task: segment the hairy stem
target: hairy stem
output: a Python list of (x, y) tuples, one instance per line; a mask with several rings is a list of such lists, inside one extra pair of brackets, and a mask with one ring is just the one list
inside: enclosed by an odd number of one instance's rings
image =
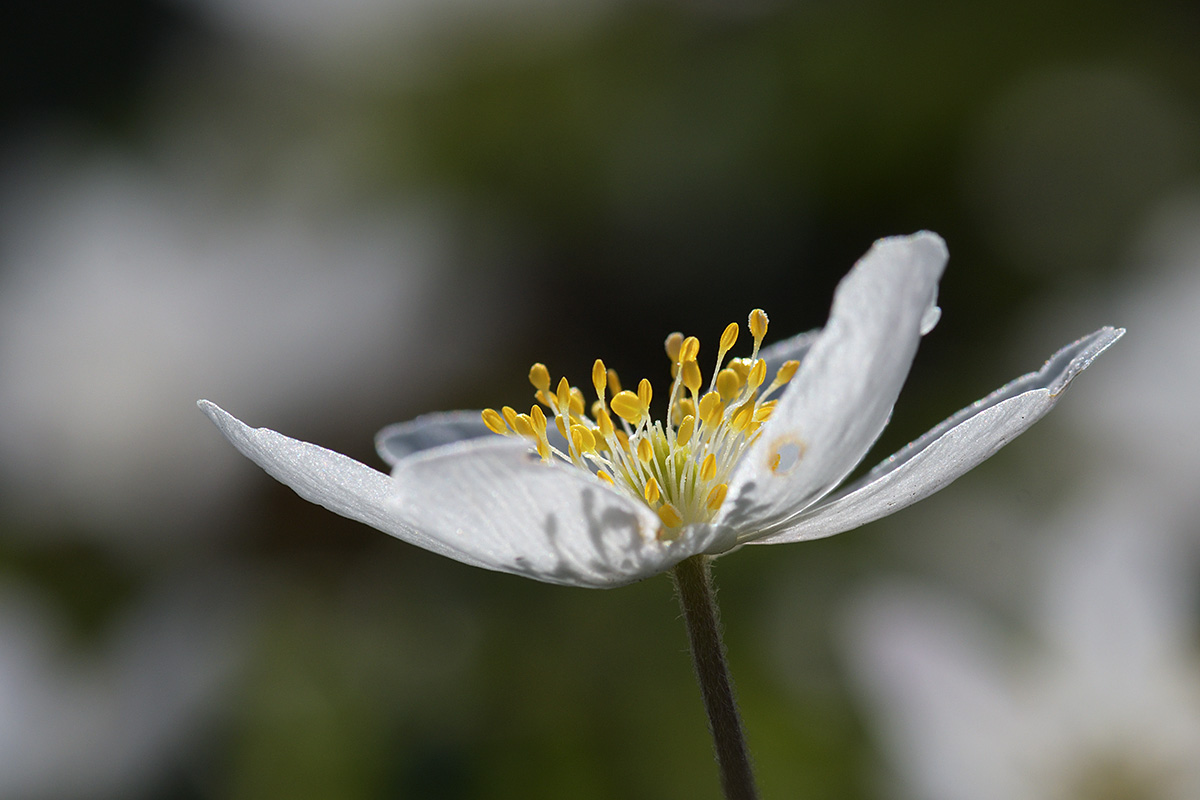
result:
[(698, 554), (681, 562), (671, 572), (685, 619), (693, 662), (709, 721), (722, 787), (726, 800), (755, 800), (757, 796), (749, 755), (726, 661), (711, 576), (711, 558)]

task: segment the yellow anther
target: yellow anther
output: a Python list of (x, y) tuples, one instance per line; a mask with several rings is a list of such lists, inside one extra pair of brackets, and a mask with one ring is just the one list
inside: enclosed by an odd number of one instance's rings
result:
[(536, 406), (531, 407), (530, 418), (534, 432), (540, 437), (544, 437), (547, 429), (547, 419), (540, 406)]
[(754, 417), (755, 421), (761, 423), (769, 419), (775, 408), (775, 400), (760, 406), (755, 412)]
[(536, 451), (543, 461), (550, 461), (552, 453), (548, 441), (543, 437), (538, 440), (536, 447)]
[(753, 363), (749, 358), (737, 358), (731, 360), (728, 365), (728, 368), (735, 372), (742, 382), (745, 382)]
[(614, 434), (620, 446), (625, 452), (629, 452), (629, 439), (623, 430), (615, 430)]
[(682, 525), (683, 521), (681, 514), (671, 503), (665, 503), (657, 509), (657, 513), (660, 519), (667, 528), (676, 528)]
[(517, 423), (518, 413), (511, 407), (505, 406), (500, 410), (507, 425), (514, 430), (517, 430)]
[(683, 340), (681, 349), (678, 360), (684, 362), (696, 360), (698, 356), (700, 345), (698, 338), (694, 336), (690, 336)]
[(615, 485), (614, 479), (607, 472), (603, 471), (596, 472), (597, 477), (607, 483), (611, 486)]
[(716, 474), (716, 459), (715, 454), (709, 453), (704, 459), (700, 468), (699, 475), (700, 479), (707, 482), (713, 479)]
[(788, 360), (779, 369), (773, 382), (774, 385), (783, 385), (789, 382), (795, 375), (800, 365), (799, 360)]
[(582, 453), (595, 451), (595, 439), (591, 431), (583, 425), (573, 425), (570, 430), (571, 434), (571, 440), (574, 445), (577, 452)]
[(675, 413), (672, 422), (679, 425), (682, 421), (687, 415), (696, 416), (696, 410), (695, 405), (691, 399), (687, 398), (681, 398), (675, 405)]
[(747, 429), (753, 420), (754, 412), (754, 402), (751, 400), (739, 406), (733, 413), (730, 419), (730, 426), (733, 431), (739, 433)]
[(561, 436), (565, 438), (569, 437), (566, 425), (562, 416), (555, 416), (555, 422), (556, 428)]
[(676, 434), (676, 446), (681, 447), (686, 446), (689, 442), (695, 427), (695, 417), (692, 415), (686, 415)]
[(605, 409), (601, 408), (593, 411), (600, 434), (604, 437), (612, 436), (613, 431), (613, 425), (610, 417)]
[(756, 349), (758, 348), (766, 334), (768, 327), (768, 315), (761, 309), (754, 309), (749, 316), (749, 328), (754, 339)]
[(682, 366), (683, 382), (690, 392), (694, 393), (698, 392), (702, 382), (702, 377), (700, 369), (695, 359), (689, 361), (683, 362)]
[(719, 420), (724, 408), (720, 394), (714, 391), (708, 393), (701, 398), (699, 404), (699, 418), (707, 426), (713, 426)]
[(706, 500), (706, 507), (711, 511), (715, 511), (720, 508), (726, 496), (728, 489), (727, 484), (717, 484), (710, 492)]
[(738, 394), (743, 384), (742, 378), (731, 368), (721, 369), (717, 376), (716, 383), (717, 391), (722, 401), (727, 402)]
[(647, 503), (653, 505), (660, 499), (660, 489), (655, 478), (652, 475), (646, 482), (644, 488), (643, 495)]
[(719, 347), (719, 351), (722, 355), (730, 350), (736, 343), (739, 333), (739, 327), (737, 323), (730, 323), (723, 332), (720, 339)]
[(614, 395), (610, 403), (611, 410), (631, 424), (637, 424), (643, 417), (643, 406), (637, 394), (627, 391), (622, 391)]
[(482, 410), (482, 418), (486, 427), (493, 432), (502, 435), (508, 435), (509, 431), (505, 421), (499, 412), (490, 408)]
[(653, 449), (648, 438), (643, 438), (638, 442), (637, 449), (637, 455), (642, 464), (647, 464), (653, 456)]
[(547, 392), (539, 389), (535, 393), (535, 400), (548, 408), (553, 408), (554, 401), (553, 400), (553, 396)]
[(613, 395), (621, 392), (622, 388), (617, 373), (614, 369), (610, 368), (607, 371), (608, 384)]
[(603, 401), (607, 382), (607, 372), (602, 360), (598, 359), (594, 363), (592, 371), (592, 379), (596, 394), (600, 401)]
[(652, 397), (652, 387), (650, 383), (647, 379), (643, 378), (639, 383), (637, 394), (638, 399), (642, 406), (643, 412), (648, 412)]
[(764, 382), (766, 375), (766, 362), (762, 359), (758, 359), (750, 370), (747, 379), (747, 384), (750, 390), (754, 391)]
[(669, 334), (664, 344), (667, 357), (674, 363), (679, 362), (680, 352), (685, 338), (681, 332), (677, 331)]
[(586, 407), (584, 396), (581, 390), (577, 387), (570, 387), (570, 402), (569, 407), (571, 414), (578, 416), (583, 415)]
[(570, 386), (566, 378), (562, 377), (558, 383), (555, 395), (557, 403), (556, 409), (559, 414), (567, 414), (570, 409)]
[(549, 392), (550, 384), (550, 375), (546, 366), (538, 361), (531, 368), (529, 374), (529, 379), (531, 383), (535, 388), (544, 392)]
[(537, 439), (538, 435), (534, 428), (530, 415), (526, 414), (520, 414), (516, 419), (513, 428), (519, 435)]

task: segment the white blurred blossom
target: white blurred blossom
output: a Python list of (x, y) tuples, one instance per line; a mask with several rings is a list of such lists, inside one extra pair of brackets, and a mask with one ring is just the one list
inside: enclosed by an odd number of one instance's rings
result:
[(38, 595), (9, 584), (0, 584), (0, 795), (8, 800), (129, 798), (144, 793), (182, 764), (181, 759), (215, 719), (219, 701), (238, 667), (245, 633), (244, 609), (235, 608), (230, 584), (218, 581), (181, 580), (170, 586), (146, 593), (98, 636), (80, 643)]
[(230, 464), (191, 410), (197, 394), (211, 393), (285, 416), (316, 405), (358, 410), (416, 402), (474, 365), (472, 338), (484, 318), (473, 306), (471, 286), (451, 285), (445, 241), (433, 221), (394, 208), (312, 207), (265, 188), (248, 200), (235, 192), (199, 188), (130, 158), (61, 159), (54, 169), (46, 158), (11, 173), (0, 216), (0, 501), (9, 513), (44, 523), (133, 536), (185, 532), (203, 514), (211, 531), (214, 511), (236, 487)]
[(1021, 623), (1031, 634), (1027, 639), (959, 598), (912, 586), (877, 587), (862, 598), (852, 614), (849, 638), (852, 665), (864, 692), (873, 725), (900, 783), (881, 795), (934, 800), (1094, 800), (1101, 797), (1187, 800), (1200, 796), (1200, 669), (1196, 657), (1193, 581), (1186, 516), (1147, 485), (1120, 478), (1098, 480), (1045, 533), (1040, 590), (1033, 592)]

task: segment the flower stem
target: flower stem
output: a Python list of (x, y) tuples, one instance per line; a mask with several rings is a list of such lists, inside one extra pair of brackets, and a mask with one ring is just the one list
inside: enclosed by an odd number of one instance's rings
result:
[(711, 557), (698, 554), (681, 562), (672, 571), (672, 576), (683, 612), (694, 666), (708, 717), (725, 800), (755, 800), (757, 796), (747, 747), (726, 661), (711, 576)]

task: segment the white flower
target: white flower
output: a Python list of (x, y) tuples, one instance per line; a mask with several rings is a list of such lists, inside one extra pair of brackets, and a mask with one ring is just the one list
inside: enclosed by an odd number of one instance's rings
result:
[[(622, 392), (599, 361), (592, 380), (599, 394), (615, 393), (586, 416), (581, 392), (562, 381), (552, 390), (548, 370), (536, 364), (530, 375), (542, 402), (557, 414), (551, 427), (538, 405), (526, 416), (511, 410), (430, 415), (385, 430), (377, 438), (377, 450), (394, 468), (389, 476), (339, 454), (262, 429), (252, 429), (206, 400), (199, 404), (237, 448), (302, 497), (424, 548), (473, 565), (559, 584), (590, 587), (619, 586), (656, 574), (697, 553), (720, 554), (743, 544), (770, 544), (826, 537), (868, 523), (928, 496), (983, 461), (1049, 411), (1069, 382), (1124, 331), (1106, 327), (1058, 351), (1045, 366), (969, 406), (887, 459), (861, 479), (830, 495), (860, 461), (885, 426), (922, 336), (937, 322), (936, 285), (947, 260), (945, 244), (933, 233), (879, 240), (839, 284), (827, 326), (758, 351), (767, 323), (761, 310), (751, 314), (754, 353), (721, 369), (737, 328), (726, 328), (709, 391), (701, 394), (696, 340), (673, 334), (666, 343), (675, 373), (665, 422), (651, 422), (648, 410), (653, 394), (646, 380), (633, 392)], [(767, 370), (774, 364), (776, 379), (766, 385)], [(776, 401), (767, 398), (787, 383)], [(609, 409), (621, 419), (614, 429)]]

